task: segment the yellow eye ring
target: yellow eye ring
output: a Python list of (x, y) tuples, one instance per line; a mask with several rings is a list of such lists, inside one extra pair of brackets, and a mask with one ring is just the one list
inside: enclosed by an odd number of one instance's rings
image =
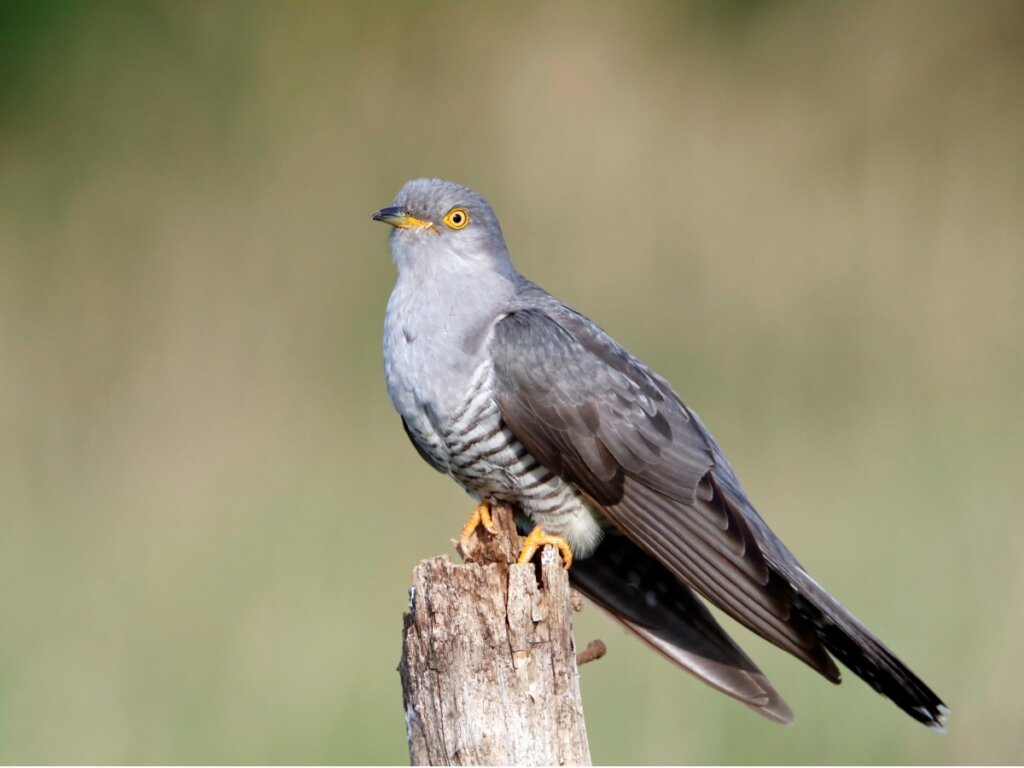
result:
[(456, 207), (450, 210), (444, 217), (443, 221), (448, 227), (454, 230), (459, 230), (465, 228), (469, 222), (469, 213), (463, 208)]

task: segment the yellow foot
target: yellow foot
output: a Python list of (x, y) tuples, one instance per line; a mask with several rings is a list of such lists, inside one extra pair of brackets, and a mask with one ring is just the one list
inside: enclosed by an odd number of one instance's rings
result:
[(523, 547), (517, 560), (517, 564), (524, 564), (531, 561), (538, 549), (546, 545), (552, 545), (558, 548), (563, 559), (565, 569), (569, 569), (573, 561), (573, 555), (567, 541), (562, 537), (546, 534), (540, 526), (534, 528), (524, 540)]
[(469, 541), (476, 528), (482, 525), (490, 534), (495, 535), (497, 531), (491, 516), (489, 502), (484, 501), (474, 510), (462, 531), (459, 538), (460, 544), (464, 550), (468, 549)]

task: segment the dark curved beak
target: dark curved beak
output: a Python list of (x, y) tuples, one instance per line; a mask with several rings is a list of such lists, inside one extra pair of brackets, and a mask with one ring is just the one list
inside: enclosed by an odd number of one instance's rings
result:
[(372, 220), (386, 223), (394, 227), (402, 229), (417, 228), (432, 228), (433, 226), (430, 222), (419, 219), (412, 216), (408, 209), (401, 206), (388, 207), (383, 208), (372, 215)]

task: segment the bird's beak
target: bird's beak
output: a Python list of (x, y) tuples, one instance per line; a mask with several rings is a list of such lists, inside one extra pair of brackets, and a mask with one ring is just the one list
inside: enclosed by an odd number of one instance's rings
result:
[(406, 208), (399, 206), (394, 207), (387, 207), (380, 210), (373, 214), (372, 220), (377, 221), (381, 221), (399, 229), (434, 228), (431, 222), (415, 218), (411, 214)]

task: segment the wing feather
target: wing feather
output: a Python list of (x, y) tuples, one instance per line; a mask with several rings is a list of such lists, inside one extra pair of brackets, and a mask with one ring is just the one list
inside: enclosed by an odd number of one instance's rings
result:
[[(497, 322), (489, 345), (495, 372), (496, 400), (505, 423), (536, 460), (578, 487), (599, 505), (611, 523), (673, 576), (761, 636), (799, 658), (835, 683), (841, 677), (828, 651), (915, 718), (937, 729), (948, 711), (937, 696), (859, 622), (814, 582), (758, 515), (712, 436), (663, 379), (631, 356), (599, 328), (534, 285), (524, 282), (522, 304)], [(664, 652), (664, 638), (657, 639), (635, 622), (633, 629)]]
[(715, 453), (689, 411), (656, 376), (589, 324), (572, 321), (579, 316), (569, 310), (554, 319), (543, 311), (529, 309), (510, 314), (498, 323), (490, 346), (495, 362), (499, 408), (510, 429), (541, 462), (570, 479), (602, 506), (611, 522), (677, 577), (754, 631), (807, 662), (830, 679), (838, 679), (838, 672), (807, 622), (792, 612), (785, 583), (772, 573), (743, 518), (721, 502), (714, 483)]

